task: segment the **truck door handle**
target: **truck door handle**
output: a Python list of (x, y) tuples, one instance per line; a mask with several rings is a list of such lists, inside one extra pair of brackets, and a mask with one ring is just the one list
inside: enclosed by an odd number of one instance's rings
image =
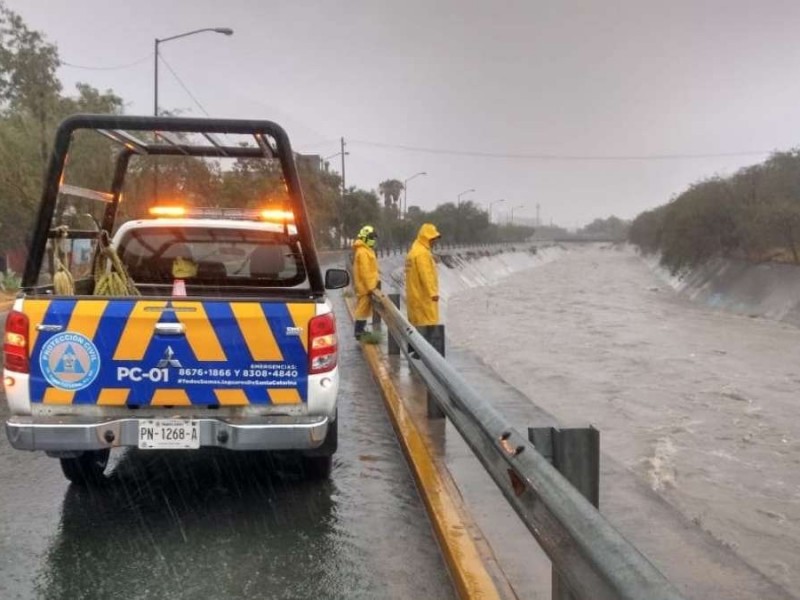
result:
[(157, 323), (155, 326), (155, 331), (157, 334), (164, 335), (179, 336), (185, 334), (185, 328), (183, 324), (179, 323)]
[(62, 325), (48, 324), (40, 324), (36, 326), (37, 331), (46, 332), (58, 332), (64, 329)]

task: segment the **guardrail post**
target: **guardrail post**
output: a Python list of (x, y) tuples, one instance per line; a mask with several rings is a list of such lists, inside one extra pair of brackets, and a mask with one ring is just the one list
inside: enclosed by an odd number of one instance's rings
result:
[[(445, 327), (442, 323), (437, 325), (417, 327), (419, 331), (441, 356), (445, 357)], [(441, 408), (432, 392), (428, 389), (427, 396), (427, 417), (433, 419), (440, 419), (445, 417), (445, 413)]]
[[(542, 455), (586, 498), (597, 508), (599, 504), (599, 431), (591, 425), (587, 428), (569, 428), (563, 429), (548, 427), (528, 429), (528, 438)], [(552, 572), (552, 587), (551, 596), (552, 600), (577, 600), (577, 597), (573, 594), (562, 580), (554, 566)]]
[[(374, 331), (382, 329), (382, 320), (379, 311), (373, 308), (372, 315), (372, 330)], [(382, 286), (382, 281), (378, 279), (377, 288), (380, 291)]]
[[(396, 355), (400, 354), (400, 346), (390, 331), (389, 331), (387, 343), (387, 351), (389, 355)], [(391, 293), (386, 295), (392, 303), (399, 309), (400, 307), (400, 293)]]

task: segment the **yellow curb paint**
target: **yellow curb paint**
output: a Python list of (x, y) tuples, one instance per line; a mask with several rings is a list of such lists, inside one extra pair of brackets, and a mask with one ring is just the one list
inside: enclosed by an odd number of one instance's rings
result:
[[(408, 460), (420, 491), (459, 597), (463, 599), (499, 600), (501, 597), (461, 516), (457, 504), (450, 495), (428, 447), (410, 415), (406, 410), (378, 348), (373, 345), (361, 344), (362, 350), (381, 390), (383, 398), (399, 440)], [(352, 307), (348, 301), (348, 309), (352, 312)]]

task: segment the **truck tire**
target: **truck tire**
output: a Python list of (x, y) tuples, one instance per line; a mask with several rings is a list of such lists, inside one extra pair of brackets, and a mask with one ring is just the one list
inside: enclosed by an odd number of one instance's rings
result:
[(110, 453), (110, 449), (93, 451), (86, 451), (78, 457), (70, 458), (61, 458), (60, 460), (62, 471), (66, 478), (71, 482), (78, 485), (84, 486), (101, 483), (104, 479), (104, 472), (107, 465)]
[(306, 474), (309, 479), (318, 480), (328, 479), (332, 470), (333, 457), (338, 447), (338, 418), (333, 421), (329, 427), (325, 440), (322, 445), (305, 455), (303, 459)]

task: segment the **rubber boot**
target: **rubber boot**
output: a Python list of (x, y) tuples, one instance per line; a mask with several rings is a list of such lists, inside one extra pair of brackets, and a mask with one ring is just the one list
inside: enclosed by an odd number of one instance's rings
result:
[(356, 320), (355, 325), (354, 334), (356, 339), (359, 340), (361, 336), (365, 333), (366, 327), (366, 320)]

